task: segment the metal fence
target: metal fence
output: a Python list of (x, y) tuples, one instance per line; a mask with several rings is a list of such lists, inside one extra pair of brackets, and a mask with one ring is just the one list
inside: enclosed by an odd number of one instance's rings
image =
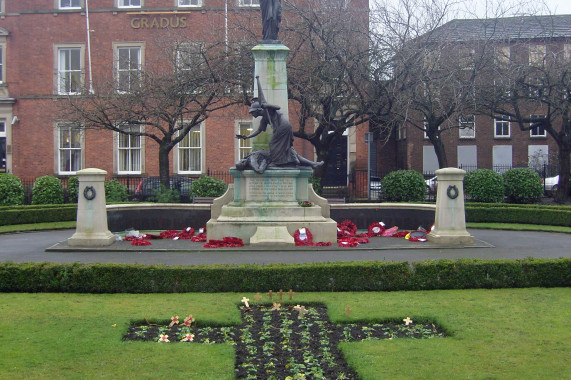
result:
[[(371, 182), (368, 181), (366, 169), (358, 169), (347, 175), (346, 185), (342, 186), (323, 186), (321, 195), (326, 198), (331, 199), (338, 199), (346, 202), (361, 201), (383, 201), (382, 195), (381, 180), (390, 172), (371, 172)], [(114, 175), (107, 178), (107, 180), (116, 180), (122, 184), (127, 188), (130, 199), (132, 199), (140, 183), (147, 177), (143, 176), (118, 176)], [(538, 167), (530, 168), (538, 173), (541, 178), (543, 179), (557, 175), (557, 165), (545, 165)], [(206, 175), (223, 180), (227, 184), (233, 183), (233, 178), (228, 171), (212, 170), (208, 168)], [(25, 192), (25, 204), (31, 204), (32, 200), (32, 190), (35, 179), (25, 178), (21, 180), (23, 184)], [(492, 169), (497, 172), (502, 173), (515, 167), (507, 165), (497, 165)], [(435, 201), (436, 192), (431, 189), (427, 189), (426, 201)], [(67, 190), (68, 177), (59, 178), (62, 182), (66, 202), (68, 201)], [(423, 172), (424, 180), (429, 180), (435, 176), (435, 172)], [(468, 172), (479, 168), (475, 166), (468, 166), (464, 165), (459, 167)], [(191, 177), (197, 180), (198, 177)]]

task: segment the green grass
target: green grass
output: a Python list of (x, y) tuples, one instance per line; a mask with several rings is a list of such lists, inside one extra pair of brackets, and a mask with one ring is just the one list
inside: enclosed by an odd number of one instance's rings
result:
[[(328, 306), (331, 319), (338, 322), (401, 320), (407, 316), (415, 320), (434, 320), (448, 330), (453, 336), (444, 339), (375, 341), (342, 344), (342, 348), (349, 362), (364, 379), (483, 378), (509, 379), (534, 378), (570, 379), (571, 333), (568, 323), (571, 318), (571, 292), (569, 288), (531, 289), (463, 290), (411, 292), (329, 293), (299, 293), (294, 296), (294, 303), (323, 302)], [(253, 300), (253, 294), (122, 294), (104, 295), (82, 294), (34, 294), (0, 293), (0, 356), (3, 364), (0, 368), (0, 378), (20, 379), (27, 378), (156, 378), (233, 379), (234, 351), (231, 345), (166, 344), (120, 341), (130, 322), (141, 320), (165, 321), (174, 315), (194, 314), (198, 323), (223, 325), (240, 323), (236, 306), (244, 295)], [(345, 306), (350, 306), (352, 313), (347, 317)]]
[(485, 223), (467, 222), (466, 225), (468, 228), (481, 229), (509, 230), (518, 231), (531, 231), (550, 232), (554, 232), (571, 233), (571, 227), (561, 226), (538, 225), (530, 224), (501, 223)]

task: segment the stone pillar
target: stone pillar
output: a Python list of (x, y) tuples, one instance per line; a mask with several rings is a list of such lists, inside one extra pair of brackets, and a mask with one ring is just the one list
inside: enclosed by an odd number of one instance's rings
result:
[(92, 168), (77, 171), (79, 182), (78, 205), (76, 231), (72, 237), (68, 239), (68, 246), (87, 247), (101, 247), (110, 245), (115, 241), (115, 237), (108, 229), (104, 183), (107, 172), (103, 170)]
[(466, 230), (464, 201), (463, 182), (465, 171), (457, 168), (444, 168), (435, 171), (438, 178), (438, 182), (436, 208), (434, 230), (428, 234), (428, 240), (435, 243), (445, 245), (456, 245), (469, 244), (473, 243), (473, 238)]
[[(280, 111), (289, 118), (288, 107), (287, 78), (286, 59), (289, 53), (289, 48), (282, 44), (259, 44), (252, 49), (255, 62), (255, 76), (259, 76), (263, 93), (267, 102), (281, 107)], [(269, 127), (266, 132), (254, 137), (252, 143), (252, 151), (256, 151), (262, 149), (269, 150), (269, 143), (272, 133)], [(254, 93), (258, 95), (257, 83), (254, 79)], [(254, 131), (259, 125), (259, 120), (254, 120)]]

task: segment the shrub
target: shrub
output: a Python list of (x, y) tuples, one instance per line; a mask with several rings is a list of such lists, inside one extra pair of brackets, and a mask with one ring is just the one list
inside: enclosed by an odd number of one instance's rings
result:
[(464, 187), (466, 194), (470, 196), (473, 201), (480, 202), (495, 203), (502, 202), (504, 198), (504, 186), (502, 176), (498, 173), (489, 169), (478, 169), (468, 173), (464, 179)]
[(153, 193), (154, 194), (153, 199), (160, 203), (180, 203), (180, 195), (177, 189), (167, 189), (162, 183), (160, 186), (160, 190), (154, 190)]
[(382, 192), (385, 199), (391, 201), (423, 201), (426, 194), (426, 184), (423, 175), (413, 170), (398, 170), (388, 174), (381, 180)]
[(68, 195), (69, 203), (77, 203), (78, 201), (79, 184), (79, 180), (78, 177), (74, 176), (69, 178), (67, 184), (67, 191)]
[(119, 182), (115, 180), (111, 180), (104, 183), (106, 202), (123, 202), (128, 200), (128, 195), (127, 188)]
[(64, 204), (64, 193), (62, 184), (60, 180), (54, 176), (50, 175), (40, 177), (35, 180), (32, 190), (32, 204)]
[(543, 187), (541, 183), (541, 179), (537, 173), (527, 168), (517, 168), (509, 170), (503, 174), (505, 193), (510, 203), (533, 203), (538, 201), (541, 197), (543, 193)]
[(191, 195), (197, 197), (218, 197), (224, 194), (226, 190), (226, 186), (225, 182), (219, 179), (207, 176), (204, 176), (192, 182), (191, 189)]
[(24, 204), (25, 197), (23, 184), (19, 178), (11, 174), (0, 174), (0, 206), (20, 205)]
[(309, 176), (309, 182), (312, 186), (316, 194), (321, 195), (322, 193), (322, 185), (321, 178), (319, 177), (315, 177), (311, 176), (310, 178)]

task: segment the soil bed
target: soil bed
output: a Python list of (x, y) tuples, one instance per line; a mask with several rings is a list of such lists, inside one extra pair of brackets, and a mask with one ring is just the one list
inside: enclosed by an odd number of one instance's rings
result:
[(235, 346), (236, 356), (235, 372), (238, 379), (284, 379), (288, 377), (295, 379), (354, 379), (359, 376), (348, 366), (338, 347), (338, 343), (374, 339), (386, 339), (405, 338), (420, 339), (446, 336), (445, 332), (433, 323), (380, 323), (366, 324), (362, 323), (341, 325), (332, 323), (328, 318), (326, 307), (320, 305), (283, 306), (273, 311), (271, 306), (240, 307), (243, 323), (239, 326), (215, 327), (185, 326), (181, 324), (168, 325), (146, 323), (131, 326), (122, 339), (159, 342), (161, 335), (170, 342), (179, 342), (190, 334), (194, 336), (191, 343), (211, 344), (216, 343), (229, 343)]

